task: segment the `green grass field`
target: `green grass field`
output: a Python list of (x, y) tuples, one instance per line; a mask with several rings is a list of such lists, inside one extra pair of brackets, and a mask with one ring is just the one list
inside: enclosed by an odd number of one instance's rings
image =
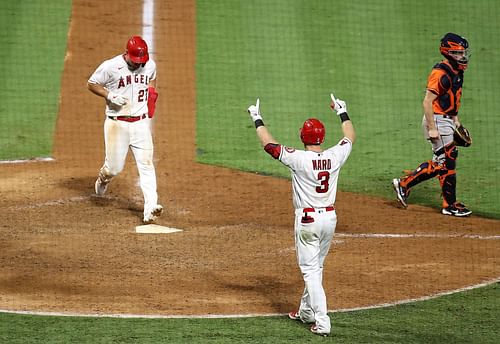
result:
[[(326, 145), (334, 145), (340, 138), (339, 121), (329, 108), (329, 93), (333, 91), (348, 103), (349, 112), (357, 130), (358, 138), (352, 154), (341, 175), (339, 186), (341, 190), (394, 198), (390, 182), (406, 169), (412, 169), (432, 157), (430, 145), (424, 140), (421, 129), (422, 103), (428, 74), (435, 63), (440, 61), (439, 40), (447, 31), (456, 31), (469, 39), (473, 55), (464, 79), (461, 120), (471, 131), (474, 142), (471, 147), (461, 150), (458, 162), (458, 197), (477, 214), (500, 218), (500, 156), (496, 153), (500, 138), (495, 132), (500, 126), (500, 118), (497, 114), (497, 88), (499, 53), (493, 46), (500, 31), (500, 10), (494, 1), (478, 0), (472, 5), (467, 1), (389, 1), (383, 0), (338, 2), (326, 1), (291, 1), (285, 0), (240, 2), (222, 1), (198, 1), (197, 60), (197, 132), (198, 158), (200, 162), (288, 177), (288, 171), (260, 149), (252, 124), (244, 110), (260, 96), (265, 123), (279, 142), (300, 148), (298, 129), (307, 117), (317, 117), (326, 123), (327, 133)], [(439, 207), (441, 203), (438, 179), (421, 184), (412, 191), (410, 202)]]
[[(474, 136), (474, 146), (461, 151), (459, 163), (459, 196), (478, 214), (500, 218), (499, 173), (500, 159), (495, 153), (500, 139), (496, 132), (500, 125), (495, 106), (499, 56), (495, 38), (500, 31), (500, 11), (495, 1), (418, 1), (376, 0), (343, 2), (320, 0), (255, 0), (250, 2), (198, 0), (197, 5), (197, 128), (198, 158), (199, 162), (287, 177), (289, 172), (260, 149), (245, 109), (260, 96), (265, 121), (277, 139), (288, 145), (299, 147), (298, 129), (306, 117), (315, 116), (324, 121), (329, 133), (326, 144), (333, 145), (340, 137), (338, 119), (329, 111), (329, 93), (333, 91), (348, 102), (349, 111), (358, 131), (358, 141), (340, 180), (339, 189), (393, 198), (389, 184), (391, 178), (429, 158), (430, 149), (420, 133), (421, 103), (427, 75), (432, 65), (440, 59), (437, 48), (438, 39), (447, 31), (456, 31), (470, 38), (473, 54), (464, 87), (462, 120)], [(268, 317), (237, 319), (128, 319), (32, 316), (0, 313), (0, 343), (400, 343), (497, 343), (500, 336), (500, 284), (424, 302), (373, 310), (331, 314), (334, 333), (327, 339), (311, 336), (306, 326), (281, 317)], [(16, 68), (4, 68), (1, 89), (0, 160), (48, 156), (51, 152), (71, 0), (31, 1), (3, 1), (0, 5), (0, 43), (10, 48), (0, 50), (1, 61), (14, 63)], [(421, 186), (412, 193), (411, 202), (438, 206), (438, 181)]]
[(248, 343), (354, 343), (424, 343), (428, 344), (459, 343), (471, 343), (492, 344), (497, 343), (500, 335), (500, 283), (488, 287), (443, 297), (428, 301), (385, 308), (345, 313), (332, 313), (333, 335), (326, 338), (314, 336), (309, 331), (307, 325), (292, 321), (285, 317), (232, 318), (218, 319), (131, 319), (36, 316), (4, 314), (0, 313), (0, 342), (13, 344), (18, 343), (147, 343), (219, 343), (223, 344)]
[(0, 134), (0, 160), (26, 159), (50, 156), (52, 152), (53, 138), (58, 109), (61, 76), (66, 49), (67, 35), (72, 0), (45, 1), (33, 0), (21, 1), (2, 1), (0, 5), (0, 41), (3, 47), (0, 51), (0, 59), (3, 65), (0, 90), (2, 101), (0, 108), (1, 117)]

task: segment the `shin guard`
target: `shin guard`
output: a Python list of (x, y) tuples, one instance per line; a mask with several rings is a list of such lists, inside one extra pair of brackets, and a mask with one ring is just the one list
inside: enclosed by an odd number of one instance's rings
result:
[(420, 164), (420, 166), (415, 170), (411, 172), (406, 176), (401, 179), (400, 183), (403, 188), (409, 189), (414, 186), (424, 181), (437, 176), (440, 171), (441, 166), (437, 163), (430, 160)]
[(456, 201), (456, 160), (458, 156), (458, 150), (454, 143), (445, 147), (445, 161), (441, 168), (439, 172), (439, 179), (442, 191), (443, 201), (443, 209), (455, 203)]

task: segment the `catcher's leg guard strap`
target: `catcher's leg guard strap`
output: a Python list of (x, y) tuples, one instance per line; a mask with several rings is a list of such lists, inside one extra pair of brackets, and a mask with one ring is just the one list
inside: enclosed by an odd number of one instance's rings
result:
[(418, 168), (405, 177), (401, 179), (401, 186), (408, 189), (424, 181), (434, 177), (438, 175), (440, 168), (439, 164), (431, 160), (419, 164), (421, 165)]
[(458, 150), (454, 143), (445, 147), (445, 161), (439, 173), (439, 179), (442, 191), (443, 201), (443, 207), (446, 207), (455, 203), (456, 201), (456, 160), (458, 156)]
[(447, 170), (455, 170), (456, 166), (456, 160), (458, 156), (458, 151), (457, 147), (453, 144), (452, 144), (445, 147), (445, 160), (444, 164)]

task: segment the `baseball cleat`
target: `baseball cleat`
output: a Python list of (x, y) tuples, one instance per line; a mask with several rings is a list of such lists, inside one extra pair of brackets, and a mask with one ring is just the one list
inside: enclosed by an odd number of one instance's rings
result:
[(161, 215), (163, 211), (163, 207), (161, 205), (157, 205), (153, 207), (151, 211), (150, 211), (144, 216), (143, 221), (145, 224), (149, 224), (154, 223), (157, 218)]
[(408, 206), (407, 201), (407, 192), (405, 188), (400, 185), (400, 179), (398, 178), (394, 178), (393, 181), (393, 187), (397, 197), (398, 202), (405, 208), (409, 207)]
[(102, 181), (100, 177), (98, 177), (95, 183), (95, 193), (100, 196), (104, 195), (107, 190), (107, 189), (109, 182), (106, 182)]
[(300, 316), (300, 312), (298, 311), (293, 311), (289, 313), (288, 312), (288, 317), (292, 320), (300, 321), (304, 323), (314, 323), (315, 321), (313, 318), (309, 320), (308, 319), (304, 319)]
[(289, 313), (288, 312), (288, 317), (293, 320), (301, 321), (301, 319), (298, 311), (293, 311)]
[(311, 332), (317, 335), (325, 337), (329, 335), (329, 333), (325, 332), (323, 332), (319, 331), (317, 325), (315, 324), (313, 324), (310, 329)]
[(464, 217), (469, 216), (472, 212), (467, 208), (466, 208), (464, 204), (457, 202), (456, 202), (452, 205), (442, 209), (441, 213), (444, 215), (447, 215), (459, 217)]

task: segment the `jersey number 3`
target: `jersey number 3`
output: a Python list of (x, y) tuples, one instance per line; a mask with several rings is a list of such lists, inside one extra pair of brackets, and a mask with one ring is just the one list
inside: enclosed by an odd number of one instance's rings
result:
[(329, 183), (330, 173), (327, 171), (322, 171), (318, 173), (317, 179), (320, 181), (321, 185), (316, 187), (316, 192), (319, 193), (324, 193), (328, 191), (329, 187)]

